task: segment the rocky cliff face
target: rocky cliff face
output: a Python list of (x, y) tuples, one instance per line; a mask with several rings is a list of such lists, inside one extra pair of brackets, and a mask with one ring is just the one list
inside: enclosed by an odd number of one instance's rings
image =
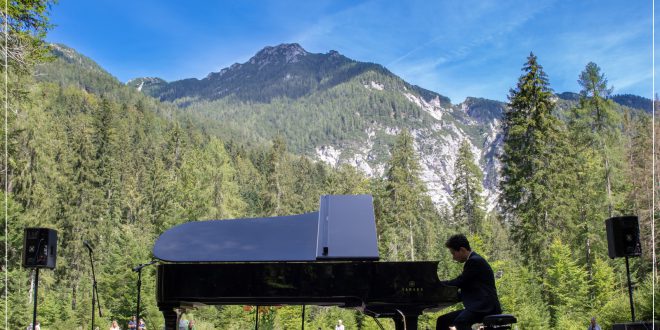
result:
[[(488, 100), (473, 101), (469, 99), (462, 103), (448, 107), (442, 107), (437, 99), (425, 100), (421, 97), (402, 91), (403, 95), (413, 104), (429, 114), (432, 119), (430, 125), (410, 130), (416, 142), (414, 146), (420, 158), (421, 178), (427, 185), (428, 191), (436, 205), (450, 205), (451, 186), (456, 177), (454, 167), (459, 147), (463, 140), (468, 140), (471, 145), (475, 160), (481, 167), (484, 174), (484, 195), (489, 210), (494, 208), (498, 193), (497, 188), (499, 163), (496, 156), (501, 148), (500, 119), (504, 107), (504, 103)], [(320, 160), (333, 165), (347, 163), (361, 170), (371, 176), (382, 176), (385, 169), (385, 163), (377, 160), (375, 146), (386, 136), (395, 137), (402, 128), (395, 126), (384, 126), (374, 122), (365, 132), (367, 137), (366, 141), (345, 141), (338, 145), (322, 145), (316, 147), (314, 156)], [(365, 88), (377, 88), (379, 82), (370, 82)]]

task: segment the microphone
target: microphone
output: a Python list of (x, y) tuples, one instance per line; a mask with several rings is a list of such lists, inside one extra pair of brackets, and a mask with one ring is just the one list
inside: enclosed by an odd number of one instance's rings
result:
[(135, 272), (136, 272), (145, 267), (153, 264), (159, 261), (157, 260), (153, 260), (150, 262), (145, 264), (141, 264), (131, 269)]
[(88, 241), (86, 240), (84, 240), (83, 243), (85, 246), (85, 247), (89, 249), (91, 253), (93, 251)]

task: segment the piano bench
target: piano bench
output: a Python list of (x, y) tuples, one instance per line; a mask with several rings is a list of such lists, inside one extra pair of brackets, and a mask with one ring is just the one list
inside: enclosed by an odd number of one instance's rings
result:
[(494, 314), (496, 315), (491, 315), (484, 317), (483, 324), (485, 330), (490, 330), (499, 329), (497, 330), (511, 329), (511, 324), (517, 323), (517, 320), (515, 316), (508, 314)]

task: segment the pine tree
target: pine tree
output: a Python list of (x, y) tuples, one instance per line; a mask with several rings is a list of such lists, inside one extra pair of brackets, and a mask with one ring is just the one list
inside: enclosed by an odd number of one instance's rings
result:
[[(7, 12), (2, 14), (6, 19), (8, 30), (2, 29), (0, 32), (0, 38), (2, 43), (2, 47), (6, 52), (9, 68), (2, 66), (0, 72), (7, 70), (12, 71), (17, 71), (21, 74), (30, 74), (33, 66), (42, 61), (47, 57), (48, 48), (45, 41), (46, 33), (52, 26), (49, 22), (48, 11), (54, 1), (50, 0), (36, 0), (32, 1), (10, 1), (7, 5)], [(3, 5), (2, 9), (3, 13), (5, 8)]]
[(120, 188), (119, 167), (119, 149), (117, 131), (117, 114), (116, 105), (111, 103), (107, 98), (102, 98), (100, 107), (94, 112), (93, 116), (94, 120), (92, 124), (94, 128), (93, 139), (96, 149), (97, 172), (99, 177), (99, 187), (102, 191), (106, 200), (107, 208), (105, 212), (110, 219), (117, 220), (119, 216), (120, 210), (118, 192)]
[(592, 286), (593, 298), (589, 302), (592, 310), (596, 310), (600, 309), (615, 296), (622, 293), (620, 289), (622, 288), (617, 286), (616, 275), (614, 269), (609, 265), (607, 261), (602, 258), (595, 258), (593, 265), (593, 274), (590, 285)]
[(238, 218), (245, 214), (246, 204), (240, 197), (239, 188), (235, 180), (236, 172), (229, 156), (226, 152), (222, 143), (216, 138), (211, 138), (211, 140), (205, 149), (205, 159), (206, 163), (204, 169), (208, 173), (200, 178), (206, 177), (210, 179), (205, 182), (211, 191), (211, 216), (216, 219)]
[(552, 113), (554, 106), (552, 94), (547, 77), (534, 54), (530, 54), (523, 69), (524, 74), (520, 77), (516, 88), (510, 90), (508, 107), (504, 113), (503, 126), (503, 151), (500, 157), (502, 163), (500, 188), (502, 192), (499, 199), (499, 205), (504, 218), (512, 227), (512, 238), (518, 243), (523, 255), (523, 260), (529, 263), (540, 263), (545, 250), (549, 244), (549, 234), (555, 225), (553, 217), (554, 195), (552, 190), (553, 176), (559, 172), (556, 155), (560, 155), (561, 129), (560, 122)]
[(497, 261), (491, 264), (493, 268), (503, 270), (500, 278), (496, 280), (498, 295), (503, 310), (507, 313), (514, 314), (518, 319), (517, 325), (522, 329), (549, 329), (550, 315), (547, 302), (543, 299), (542, 286), (537, 275), (528, 268), (511, 260), (505, 261)]
[(470, 234), (474, 234), (480, 231), (485, 214), (482, 195), (483, 187), (481, 182), (484, 177), (480, 169), (474, 161), (474, 156), (470, 149), (470, 143), (464, 139), (459, 149), (455, 166), (456, 178), (452, 185), (453, 220), (460, 225), (466, 224)]
[(288, 199), (293, 198), (293, 177), (286, 142), (282, 136), (278, 136), (273, 140), (272, 145), (267, 154), (265, 162), (266, 189), (265, 194), (265, 208), (266, 214), (270, 216), (290, 214)]
[[(590, 280), (593, 275), (592, 264), (595, 244), (597, 253), (604, 251), (604, 242), (603, 235), (593, 229), (601, 227), (603, 219), (615, 215), (616, 199), (624, 197), (624, 191), (630, 188), (624, 188), (620, 176), (622, 160), (622, 151), (619, 145), (620, 132), (620, 116), (615, 112), (613, 102), (607, 99), (613, 89), (607, 86), (607, 80), (596, 63), (590, 62), (580, 74), (578, 82), (581, 87), (579, 105), (571, 110), (569, 117), (569, 125), (571, 137), (572, 161), (572, 174), (574, 172), (575, 210), (570, 212), (578, 215), (576, 228), (580, 234), (576, 237), (578, 242), (584, 247), (585, 254), (585, 260)], [(623, 192), (617, 194), (613, 189)]]
[(325, 183), (328, 194), (365, 194), (369, 193), (369, 182), (363, 174), (353, 166), (346, 164), (341, 164), (333, 172), (328, 175)]
[(387, 165), (385, 193), (386, 193), (384, 221), (384, 227), (385, 239), (389, 241), (390, 246), (387, 254), (396, 260), (412, 260), (423, 259), (428, 249), (427, 241), (424, 237), (432, 222), (437, 220), (437, 213), (433, 211), (427, 211), (432, 204), (419, 177), (420, 169), (419, 161), (413, 145), (413, 137), (406, 129), (399, 134), (391, 152), (391, 158)]
[(293, 201), (291, 212), (295, 214), (309, 212), (318, 209), (318, 203), (323, 185), (324, 178), (320, 177), (317, 172), (318, 168), (307, 157), (301, 156), (296, 158), (292, 165), (294, 173), (296, 173), (297, 179), (293, 184), (293, 189), (292, 193)]
[(265, 177), (256, 169), (254, 164), (245, 156), (238, 154), (234, 158), (234, 162), (236, 170), (236, 182), (239, 188), (239, 192), (242, 200), (246, 202), (246, 206), (245, 215), (249, 217), (254, 217), (262, 215), (264, 208), (265, 201), (263, 191), (265, 191)]
[(550, 256), (548, 267), (548, 275), (544, 281), (544, 286), (551, 313), (551, 323), (558, 328), (565, 329), (581, 321), (588, 310), (588, 296), (589, 284), (586, 270), (577, 263), (570, 253), (570, 248), (558, 239), (555, 239), (549, 248)]
[(612, 191), (612, 157), (608, 147), (613, 145), (614, 141), (617, 137), (618, 130), (617, 126), (620, 121), (618, 114), (613, 109), (613, 105), (612, 101), (607, 99), (613, 89), (608, 87), (605, 75), (600, 72), (600, 67), (591, 61), (580, 74), (578, 82), (582, 89), (580, 92), (580, 104), (576, 111), (576, 116), (585, 121), (587, 126), (592, 134), (590, 143), (592, 148), (597, 148), (603, 159), (604, 176), (603, 185), (607, 194), (607, 208), (609, 217), (613, 216), (614, 209)]
[[(24, 121), (31, 102), (28, 87), (34, 83), (32, 73), (33, 68), (48, 57), (48, 47), (45, 41), (46, 33), (53, 26), (49, 23), (48, 10), (53, 1), (45, 0), (37, 0), (33, 1), (4, 1), (1, 10), (3, 27), (0, 31), (0, 44), (6, 59), (0, 67), (1, 84), (6, 87), (0, 95), (0, 102), (9, 106), (10, 111), (0, 119), (0, 125), (9, 129), (0, 131), (0, 148), (7, 151), (9, 159), (5, 159), (5, 153), (0, 154), (0, 160), (2, 164), (8, 164), (8, 168), (3, 170), (5, 174), (0, 179), (3, 191), (11, 193), (14, 187), (16, 177), (22, 175), (25, 170), (24, 166), (35, 166), (29, 162), (34, 159), (18, 159), (15, 155), (25, 151), (22, 147), (32, 148), (18, 142), (21, 138)], [(34, 150), (30, 150), (30, 154), (34, 157)]]

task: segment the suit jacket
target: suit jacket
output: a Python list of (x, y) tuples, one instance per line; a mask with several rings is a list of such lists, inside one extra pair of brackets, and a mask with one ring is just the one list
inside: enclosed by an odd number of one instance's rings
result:
[(500, 304), (497, 295), (494, 275), (492, 269), (486, 260), (473, 251), (464, 265), (463, 271), (459, 276), (452, 280), (446, 281), (441, 281), (441, 284), (449, 286), (455, 286), (461, 289), (461, 296), (465, 309), (474, 312), (492, 314), (498, 314), (502, 313)]

